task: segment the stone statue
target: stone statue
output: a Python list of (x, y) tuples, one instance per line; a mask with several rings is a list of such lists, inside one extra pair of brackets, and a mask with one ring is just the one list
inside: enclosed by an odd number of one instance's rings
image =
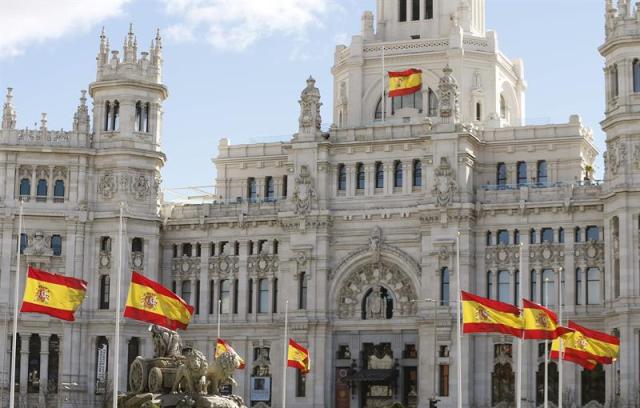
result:
[(368, 320), (381, 320), (386, 319), (387, 311), (387, 307), (385, 299), (382, 293), (382, 289), (380, 286), (376, 286), (371, 293), (367, 298), (366, 303), (366, 315)]
[(237, 385), (233, 379), (233, 371), (240, 366), (240, 357), (233, 353), (223, 353), (210, 364), (204, 354), (195, 348), (182, 346), (180, 335), (176, 332), (153, 324), (149, 329), (152, 335), (154, 350), (154, 357), (150, 359), (138, 356), (131, 364), (129, 372), (129, 388), (131, 392), (118, 396), (118, 407), (130, 408), (166, 407), (171, 408), (247, 408), (241, 398), (235, 395), (225, 396), (219, 395), (219, 387), (224, 384)]

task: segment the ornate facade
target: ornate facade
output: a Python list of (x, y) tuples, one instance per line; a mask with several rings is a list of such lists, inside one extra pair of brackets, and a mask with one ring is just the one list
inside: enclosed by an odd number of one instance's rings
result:
[[(38, 130), (17, 130), (11, 90), (6, 94), (0, 134), (0, 305), (10, 323), (16, 251), (23, 251), (21, 271), (29, 264), (89, 280), (89, 295), (73, 325), (37, 316), (20, 316), (18, 392), (23, 403), (99, 406), (112, 379), (116, 271), (119, 264), (163, 282), (197, 308), (185, 339), (212, 356), (220, 317), (224, 337), (247, 361), (247, 369), (237, 372), (235, 392), (256, 407), (281, 407), (284, 314), (288, 307), (290, 335), (312, 351), (312, 371), (307, 377), (289, 374), (287, 388), (290, 407), (382, 407), (396, 400), (409, 407), (424, 407), (435, 393), (444, 407), (456, 405), (456, 364), (463, 364), (463, 405), (481, 407), (514, 405), (516, 348), (513, 338), (489, 335), (463, 337), (464, 361), (455, 361), (457, 277), (466, 291), (513, 303), (519, 295), (556, 307), (562, 301), (565, 318), (621, 337), (620, 360), (590, 373), (570, 364), (564, 364), (564, 399), (569, 406), (637, 405), (640, 398), (640, 314), (636, 306), (640, 299), (640, 221), (637, 206), (640, 182), (640, 130), (637, 125), (640, 85), (640, 41), (637, 13), (628, 1), (606, 1), (606, 39), (600, 50), (605, 60), (607, 111), (602, 125), (607, 135), (605, 181), (594, 181), (593, 164), (597, 155), (591, 131), (573, 114), (566, 123), (525, 126), (524, 103), (526, 84), (522, 60), (510, 60), (498, 50), (495, 33), (484, 29), (485, 0), (379, 0), (376, 14), (364, 12), (361, 31), (348, 46), (337, 45), (333, 68), (333, 124), (323, 132), (320, 91), (311, 77), (300, 96), (299, 130), (287, 142), (238, 145), (221, 138), (216, 159), (216, 196), (202, 204), (163, 202), (160, 193), (162, 104), (168, 93), (161, 80), (162, 44), (158, 34), (149, 51), (138, 55), (135, 35), (128, 33), (122, 55), (101, 34), (96, 79), (88, 88), (94, 104), (91, 121), (84, 91), (70, 132), (48, 130), (44, 114)], [(527, 341), (523, 351), (523, 405), (541, 404), (544, 345)], [(127, 385), (127, 367), (138, 354), (151, 355), (153, 346), (140, 332), (145, 325), (123, 320), (119, 380), (123, 391)], [(383, 96), (382, 57), (387, 70), (423, 69), (423, 91), (394, 99)], [(3, 393), (6, 399), (10, 338), (1, 336)], [(24, 235), (18, 238), (17, 216), (20, 198), (25, 201)], [(126, 222), (124, 243), (118, 236), (120, 202), (125, 204)], [(556, 363), (551, 365), (550, 397), (558, 398)]]

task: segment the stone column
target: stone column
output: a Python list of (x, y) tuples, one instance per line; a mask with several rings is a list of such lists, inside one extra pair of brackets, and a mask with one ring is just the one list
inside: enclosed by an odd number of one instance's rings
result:
[(401, 164), (403, 169), (403, 181), (402, 190), (404, 194), (408, 194), (412, 192), (413, 183), (412, 174), (413, 167), (412, 165), (412, 161), (404, 162)]
[(355, 194), (355, 167), (353, 164), (345, 165), (345, 167), (347, 180), (346, 187), (346, 195), (349, 196), (354, 196)]
[(29, 343), (29, 337), (25, 334), (21, 334), (20, 339), (20, 370), (19, 374), (20, 384), (19, 390), (21, 395), (25, 395), (27, 393), (28, 375), (28, 365)]
[(384, 188), (383, 190), (385, 195), (389, 195), (393, 193), (393, 162), (390, 163), (386, 162), (382, 165), (384, 166)]
[(46, 393), (48, 395), (48, 378), (49, 344), (49, 335), (41, 335), (40, 368), (40, 387), (39, 391), (40, 395), (40, 404), (44, 406)]
[(199, 320), (203, 322), (209, 321), (209, 307), (207, 292), (208, 294), (209, 282), (209, 271), (208, 269), (210, 253), (210, 245), (202, 245), (201, 251), (199, 281), (200, 279), (200, 309)]

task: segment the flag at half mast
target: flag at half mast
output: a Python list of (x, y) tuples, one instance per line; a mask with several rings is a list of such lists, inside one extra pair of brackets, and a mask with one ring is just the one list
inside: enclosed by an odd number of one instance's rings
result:
[(389, 97), (394, 97), (412, 94), (421, 90), (422, 86), (422, 70), (412, 68), (404, 71), (393, 72), (389, 71)]
[(243, 369), (247, 366), (243, 358), (239, 356), (239, 355), (225, 340), (221, 339), (217, 339), (217, 342), (214, 356), (216, 359), (220, 357), (225, 352), (229, 353), (237, 357), (239, 363), (237, 367), (239, 369)]
[(126, 306), (124, 312), (124, 317), (159, 325), (173, 330), (180, 329), (186, 329), (194, 312), (194, 307), (188, 304), (180, 297), (165, 287), (156, 282), (151, 280), (136, 272), (132, 272), (132, 276)]
[(524, 339), (547, 339), (552, 340), (556, 338), (567, 331), (566, 328), (559, 326), (557, 316), (553, 311), (538, 304), (522, 298), (523, 304)]
[(302, 374), (307, 374), (310, 370), (310, 360), (309, 351), (304, 347), (297, 343), (293, 339), (289, 339), (287, 362), (287, 366), (299, 369)]
[(521, 338), (523, 329), (523, 322), (520, 315), (520, 310), (515, 306), (505, 303), (485, 298), (463, 291), (462, 292), (463, 333), (501, 333), (510, 335)]
[(594, 370), (598, 363), (594, 358), (587, 358), (585, 354), (575, 353), (573, 351), (581, 347), (578, 344), (580, 340), (580, 335), (575, 330), (562, 327), (563, 331), (561, 335), (553, 340), (550, 356), (551, 359), (559, 360), (561, 353), (560, 349), (562, 344), (562, 360), (568, 361), (579, 365), (588, 370)]
[(45, 314), (62, 320), (71, 321), (75, 321), (75, 313), (84, 300), (87, 288), (87, 282), (82, 280), (52, 273), (37, 269), (30, 266), (28, 270), (23, 301), (20, 311), (24, 312)]

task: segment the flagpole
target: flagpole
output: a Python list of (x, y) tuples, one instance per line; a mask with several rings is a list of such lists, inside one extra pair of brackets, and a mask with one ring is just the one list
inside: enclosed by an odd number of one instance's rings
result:
[(217, 326), (217, 339), (220, 339), (221, 317), (221, 310), (222, 302), (220, 298), (218, 301), (218, 307)]
[(385, 121), (385, 107), (386, 103), (385, 92), (385, 52), (384, 45), (383, 43), (381, 50), (382, 60), (381, 65), (382, 63), (382, 72), (381, 99), (382, 121), (383, 124)]
[(461, 325), (462, 321), (461, 316), (461, 307), (462, 303), (461, 294), (460, 249), (460, 232), (458, 230), (456, 240), (456, 274), (458, 294), (457, 313), (458, 332), (457, 341), (457, 373), (458, 379), (457, 383), (458, 393), (458, 408), (462, 408), (462, 340), (461, 342), (462, 334), (462, 329)]
[(284, 336), (283, 340), (284, 344), (283, 351), (284, 356), (283, 379), (282, 390), (283, 408), (286, 408), (286, 384), (288, 360), (288, 342), (289, 344), (288, 337), (288, 299), (285, 304), (285, 319)]
[(113, 377), (113, 388), (112, 407), (117, 408), (118, 404), (118, 393), (119, 371), (119, 360), (120, 338), (120, 316), (121, 312), (120, 305), (121, 281), (122, 277), (123, 253), (123, 221), (124, 203), (120, 202), (119, 225), (119, 254), (118, 258), (119, 262), (117, 274), (116, 297), (115, 328), (115, 345)]
[[(562, 360), (563, 356), (563, 342), (560, 336), (559, 342), (560, 348), (559, 352), (558, 367), (559, 380), (558, 393), (558, 408), (562, 408), (563, 404), (563, 364)], [(558, 315), (559, 319), (559, 325), (562, 326), (562, 319), (563, 315), (562, 311), (563, 295), (562, 279), (563, 271), (563, 267), (559, 267), (559, 276), (558, 305), (559, 311)]]
[[(517, 368), (516, 401), (516, 408), (521, 408), (522, 402), (522, 366), (523, 344), (523, 338), (524, 333), (518, 338), (517, 361)], [(522, 284), (523, 258), (523, 244), (521, 241), (520, 245), (518, 280), (518, 304), (521, 310), (523, 306), (522, 297)]]
[[(544, 374), (544, 408), (548, 408), (548, 362), (549, 358), (548, 345), (548, 339), (545, 339), (544, 345), (545, 349)], [(547, 277), (544, 281), (544, 291), (543, 289), (545, 299), (544, 300), (544, 305), (547, 309), (549, 302), (548, 295), (548, 288), (549, 280)]]
[(18, 300), (19, 292), (20, 268), (20, 256), (23, 214), (23, 202), (20, 198), (18, 229), (16, 264), (14, 296), (14, 309), (12, 333), (12, 348), (10, 382), (10, 399), (9, 408), (15, 408), (15, 385), (16, 377), (15, 379), (17, 347), (17, 324), (18, 318), (19, 298)]

